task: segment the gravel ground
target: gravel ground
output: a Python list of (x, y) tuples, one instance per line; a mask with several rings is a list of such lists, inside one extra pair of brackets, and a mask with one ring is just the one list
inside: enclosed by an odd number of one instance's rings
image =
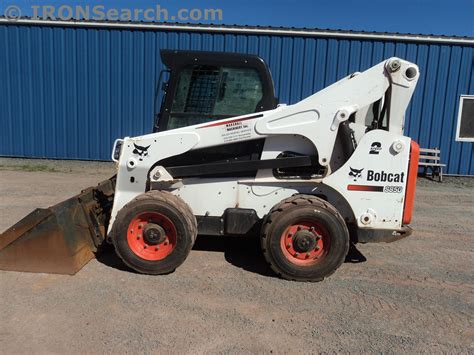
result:
[[(295, 283), (276, 278), (264, 263), (256, 240), (200, 237), (186, 262), (172, 274), (164, 276), (146, 276), (129, 271), (109, 249), (74, 276), (21, 273), (0, 271), (0, 353), (53, 353), (260, 352), (288, 353), (351, 352), (431, 352), (472, 353), (474, 349), (473, 307), (474, 281), (473, 235), (474, 178), (447, 178), (443, 184), (419, 178), (413, 225), (415, 232), (411, 237), (391, 244), (359, 244), (353, 257), (360, 262), (347, 262), (330, 278), (320, 283)], [(36, 207), (48, 207), (113, 174), (113, 164), (103, 163), (0, 159), (0, 229), (4, 230)]]

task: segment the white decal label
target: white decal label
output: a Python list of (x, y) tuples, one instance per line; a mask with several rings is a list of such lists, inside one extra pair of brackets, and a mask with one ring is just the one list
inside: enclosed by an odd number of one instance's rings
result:
[(251, 129), (248, 123), (240, 121), (234, 122), (225, 124), (221, 129), (221, 133), (224, 143), (232, 142), (241, 140), (251, 138)]

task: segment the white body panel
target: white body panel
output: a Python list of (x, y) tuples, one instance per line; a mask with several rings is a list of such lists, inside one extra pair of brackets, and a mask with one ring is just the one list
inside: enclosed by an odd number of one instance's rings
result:
[[(374, 130), (363, 136), (357, 148), (349, 160), (337, 171), (323, 180), (324, 184), (331, 186), (344, 196), (352, 208), (358, 226), (362, 228), (393, 229), (401, 229), (408, 170), (408, 166), (411, 142), (410, 138), (379, 130)], [(371, 147), (374, 142), (382, 142), (378, 154), (370, 154)], [(403, 142), (403, 148), (399, 153), (393, 150), (392, 145), (397, 142)], [(358, 170), (363, 169), (358, 177), (350, 176), (351, 168)], [(349, 190), (349, 186), (357, 188), (366, 190)], [(369, 221), (362, 220), (368, 215)], [(378, 187), (383, 191), (377, 191)]]
[[(221, 216), (226, 208), (237, 208), (254, 209), (261, 219), (278, 202), (297, 193), (317, 194), (321, 184), (325, 184), (333, 188), (343, 196), (351, 206), (358, 225), (360, 228), (401, 229), (408, 165), (410, 139), (406, 137), (395, 135), (389, 132), (377, 130), (368, 133), (362, 140), (350, 159), (335, 173), (322, 180), (279, 180), (269, 176), (250, 180), (222, 179), (183, 179), (183, 186), (173, 191), (190, 205), (196, 215)], [(366, 191), (348, 190), (348, 186), (379, 187), (393, 192)], [(378, 155), (369, 154), (371, 145), (375, 140), (384, 142)], [(392, 143), (401, 140), (404, 144), (404, 149), (398, 154), (390, 149)], [(350, 176), (351, 168), (362, 169), (361, 176), (354, 181), (354, 177)], [(382, 173), (386, 174), (385, 181), (374, 181), (376, 173), (383, 179)], [(368, 171), (373, 171), (372, 180), (368, 179)], [(362, 219), (368, 214), (371, 219), (367, 222)], [(393, 181), (395, 174), (400, 177), (397, 182)], [(259, 175), (263, 172), (268, 170), (260, 170)], [(387, 182), (390, 173), (392, 178)]]
[[(132, 138), (125, 138), (122, 145), (118, 167), (117, 184), (109, 231), (119, 210), (132, 199), (146, 190), (147, 182), (169, 182), (170, 190), (188, 203), (196, 216), (222, 216), (227, 208), (243, 208), (254, 209), (259, 217), (263, 217), (279, 201), (296, 193), (316, 193), (326, 185), (340, 193), (350, 206), (359, 226), (363, 228), (397, 229), (401, 227), (409, 155), (410, 139), (402, 136), (404, 114), (418, 80), (418, 68), (412, 63), (393, 58), (377, 65), (362, 73), (345, 78), (294, 105), (280, 106), (274, 110)], [(270, 169), (260, 169), (254, 179), (222, 178), (207, 179), (199, 178), (175, 180), (162, 168), (159, 175), (149, 174), (161, 159), (181, 154), (190, 150), (250, 140), (266, 138), (261, 160), (274, 159), (283, 151), (289, 150), (308, 155), (317, 154), (320, 165), (327, 168), (325, 176), (310, 180), (277, 180)], [(364, 135), (362, 128), (357, 130), (360, 140), (354, 153), (344, 165), (334, 163), (335, 142), (340, 122), (347, 121), (352, 114), (356, 114), (355, 125), (360, 127), (358, 114), (366, 114), (369, 105), (383, 97), (390, 86), (392, 94), (389, 101), (390, 131), (374, 130)], [(356, 183), (380, 187), (397, 186), (394, 193), (350, 191), (347, 186), (356, 184), (349, 174), (351, 168), (364, 170)], [(393, 182), (371, 181), (365, 174), (369, 171), (404, 176), (403, 181)], [(378, 154), (369, 154), (373, 142), (379, 142), (382, 146)], [(408, 69), (416, 71), (416, 77), (406, 78), (403, 74)], [(387, 69), (396, 61), (400, 67), (394, 72)], [(403, 148), (395, 153), (392, 146), (395, 142)]]

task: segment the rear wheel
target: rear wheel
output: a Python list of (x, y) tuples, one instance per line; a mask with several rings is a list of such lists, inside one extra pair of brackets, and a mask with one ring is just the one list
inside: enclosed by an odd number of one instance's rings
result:
[(349, 246), (349, 234), (344, 220), (334, 207), (322, 199), (309, 195), (296, 195), (284, 200), (274, 207), (266, 217), (262, 228), (261, 243), (264, 255), (273, 270), (283, 278), (298, 281), (320, 281), (334, 272), (343, 262), (348, 252)]
[(116, 252), (126, 265), (141, 273), (152, 274), (162, 274), (171, 272), (184, 262), (193, 246), (197, 233), (197, 225), (196, 220), (189, 206), (181, 199), (168, 192), (162, 191), (150, 191), (137, 197), (122, 208), (117, 215), (111, 235)]

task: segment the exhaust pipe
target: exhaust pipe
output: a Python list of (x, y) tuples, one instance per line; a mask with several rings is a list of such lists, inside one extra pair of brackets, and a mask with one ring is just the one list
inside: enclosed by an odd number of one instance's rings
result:
[(46, 209), (37, 209), (0, 235), (0, 270), (64, 274), (75, 274), (94, 257), (99, 246), (104, 242), (112, 206), (115, 188), (115, 177), (101, 182), (97, 187), (85, 189), (78, 195)]

